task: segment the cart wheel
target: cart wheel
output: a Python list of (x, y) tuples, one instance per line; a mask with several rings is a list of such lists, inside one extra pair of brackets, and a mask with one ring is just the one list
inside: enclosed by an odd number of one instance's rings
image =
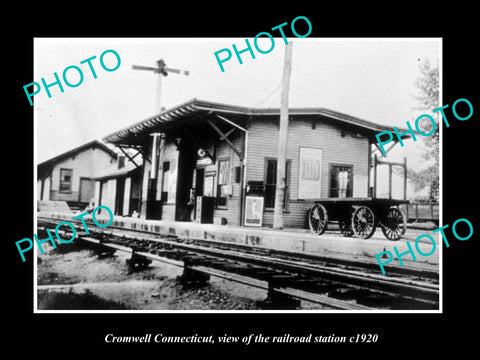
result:
[(315, 204), (309, 211), (308, 217), (310, 229), (318, 235), (320, 235), (324, 233), (327, 227), (328, 219), (327, 212), (324, 206), (320, 204)]
[(366, 239), (370, 238), (374, 234), (376, 227), (376, 220), (375, 216), (373, 212), (370, 208), (365, 206), (361, 206), (355, 210), (352, 216), (352, 220), (351, 222), (353, 231), (356, 236)]
[(387, 211), (385, 220), (380, 222), (381, 228), (384, 235), (387, 239), (392, 240), (398, 240), (401, 236), (405, 234), (406, 228), (406, 218), (399, 209), (395, 207), (390, 207)]

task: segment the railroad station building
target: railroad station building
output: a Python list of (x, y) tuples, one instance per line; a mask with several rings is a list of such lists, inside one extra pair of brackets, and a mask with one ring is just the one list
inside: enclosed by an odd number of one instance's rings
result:
[[(138, 209), (141, 218), (248, 226), (272, 227), (276, 185), (277, 152), (280, 112), (279, 108), (254, 108), (229, 105), (193, 99), (107, 136), (103, 140), (122, 149), (128, 157), (135, 152), (142, 155), (142, 166), (136, 176), (138, 187), (134, 193), (137, 198), (128, 200), (130, 208)], [(284, 202), (284, 227), (307, 227), (307, 212), (314, 199), (351, 197), (364, 198), (372, 195), (371, 180), (372, 153), (376, 148), (375, 134), (392, 128), (323, 108), (290, 108), (286, 168), (286, 186)]]
[(95, 194), (94, 203), (100, 205), (105, 205), (117, 216), (131, 216), (140, 211), (140, 203), (142, 167), (136, 163), (126, 160), (124, 156), (119, 156), (118, 163), (111, 166), (99, 174), (94, 178), (95, 182)]
[(93, 140), (43, 162), (38, 164), (37, 169), (37, 199), (41, 201), (66, 201), (70, 206), (77, 207), (83, 207), (94, 200), (95, 192), (95, 182), (94, 178), (100, 174), (107, 168), (111, 166), (116, 166), (118, 158), (118, 153), (105, 144), (97, 140)]

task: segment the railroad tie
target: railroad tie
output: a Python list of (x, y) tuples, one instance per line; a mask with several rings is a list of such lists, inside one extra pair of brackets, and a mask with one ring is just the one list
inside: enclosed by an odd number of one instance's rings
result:
[(210, 279), (210, 275), (205, 274), (201, 272), (186, 266), (187, 267), (184, 267), (182, 275), (181, 275), (177, 277), (177, 281), (184, 286), (195, 286), (195, 287), (208, 285), (208, 283)]
[(270, 277), (269, 282), (269, 287), (285, 287), (290, 286), (288, 285), (294, 283), (300, 278), (298, 275), (284, 274), (275, 274)]
[(143, 270), (147, 268), (152, 262), (152, 260), (146, 258), (145, 256), (136, 254), (137, 253), (133, 252), (131, 258), (126, 260), (127, 265), (131, 271)]

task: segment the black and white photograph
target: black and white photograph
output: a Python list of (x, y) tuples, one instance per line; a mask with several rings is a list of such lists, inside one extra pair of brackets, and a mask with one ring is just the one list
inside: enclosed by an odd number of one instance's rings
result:
[(45, 357), (109, 357), (201, 358), (243, 356), (279, 359), (294, 357), (392, 356), (433, 357), (451, 349), (468, 355), (474, 349), (479, 221), (477, 176), (478, 98), (474, 9), (464, 4), (404, 4), (266, 4), (226, 3), (221, 4), (111, 3), (105, 13), (99, 4), (77, 4), (54, 11), (52, 4), (28, 5), (6, 26), (2, 67), (6, 76), (4, 107), (3, 202), (5, 264), (4, 291), (7, 353)]
[[(273, 37), (269, 34), (253, 39), (63, 39), (49, 38), (35, 39), (35, 78), (42, 79), (34, 96), (37, 134), (37, 237), (45, 240), (36, 251), (37, 312), (59, 310), (159, 311), (441, 311), (439, 272), (441, 268), (439, 239), (433, 232), (440, 224), (440, 162), (439, 139), (443, 121), (436, 109), (440, 108), (442, 47), (440, 38), (343, 38)], [(468, 116), (468, 103), (457, 104), (459, 116)]]

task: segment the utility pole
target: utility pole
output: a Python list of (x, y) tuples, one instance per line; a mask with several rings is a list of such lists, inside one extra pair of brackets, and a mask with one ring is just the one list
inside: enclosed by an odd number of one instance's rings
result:
[(277, 156), (277, 169), (276, 186), (273, 228), (276, 229), (283, 229), (283, 215), (286, 181), (286, 158), (288, 138), (288, 129), (289, 121), (288, 104), (291, 68), (292, 48), (292, 44), (291, 42), (286, 45), (285, 50), (284, 66), (283, 70), (280, 111), (279, 134)]
[(403, 199), (406, 200), (407, 198), (407, 159), (408, 158), (404, 157), (404, 161), (403, 165), (404, 171), (404, 184)]

